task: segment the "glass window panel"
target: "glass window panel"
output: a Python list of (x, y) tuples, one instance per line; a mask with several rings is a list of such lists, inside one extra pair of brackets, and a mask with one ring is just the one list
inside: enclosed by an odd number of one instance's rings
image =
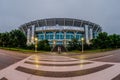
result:
[(40, 32), (38, 35), (38, 40), (44, 40), (44, 33)]
[(53, 35), (50, 35), (50, 39), (53, 39)]
[(55, 35), (56, 39), (64, 39), (64, 33), (62, 32), (56, 32), (56, 37)]
[(72, 32), (67, 32), (66, 35), (66, 39), (70, 39), (74, 38), (74, 33)]

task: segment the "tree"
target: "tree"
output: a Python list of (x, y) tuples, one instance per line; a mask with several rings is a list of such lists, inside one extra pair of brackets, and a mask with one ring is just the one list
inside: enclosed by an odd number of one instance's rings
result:
[(92, 45), (95, 47), (93, 48), (98, 48), (102, 49), (110, 47), (109, 46), (109, 38), (107, 33), (105, 32), (101, 33), (97, 36), (97, 38), (92, 40)]
[(119, 48), (120, 46), (120, 35), (114, 34), (109, 36), (110, 40), (110, 46), (113, 48)]
[(8, 47), (9, 43), (9, 33), (7, 32), (5, 33), (1, 33), (0, 36), (0, 43), (2, 47)]
[(10, 46), (13, 47), (25, 47), (26, 45), (27, 39), (23, 32), (22, 32), (19, 30), (12, 30), (10, 33)]
[(20, 30), (11, 30), (13, 31), (2, 33), (0, 33), (0, 46), (5, 47), (25, 47), (26, 46), (26, 42), (27, 40), (25, 34), (24, 36), (24, 32), (23, 34)]
[(112, 48), (116, 48), (120, 47), (120, 35), (115, 34), (111, 35), (109, 35), (105, 32), (101, 33), (96, 37), (98, 38), (94, 39), (91, 40), (93, 48), (96, 49), (101, 49)]
[(81, 48), (81, 43), (75, 38), (73, 38), (70, 42), (69, 40), (69, 44), (67, 46), (68, 50), (80, 50)]
[(49, 41), (47, 40), (41, 40), (43, 41), (39, 41), (38, 44), (38, 50), (50, 51), (51, 49), (49, 43)]

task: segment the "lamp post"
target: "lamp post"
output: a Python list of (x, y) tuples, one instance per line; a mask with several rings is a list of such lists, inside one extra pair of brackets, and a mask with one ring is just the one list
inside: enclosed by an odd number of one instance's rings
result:
[(35, 52), (37, 52), (37, 49), (38, 45), (37, 47), (38, 42), (38, 38), (36, 36), (35, 41)]
[(82, 44), (82, 54), (84, 51), (84, 38), (81, 38)]
[(54, 40), (53, 42), (53, 46), (54, 48), (56, 44), (56, 40)]
[(32, 43), (34, 44), (34, 37), (30, 38), (32, 39)]

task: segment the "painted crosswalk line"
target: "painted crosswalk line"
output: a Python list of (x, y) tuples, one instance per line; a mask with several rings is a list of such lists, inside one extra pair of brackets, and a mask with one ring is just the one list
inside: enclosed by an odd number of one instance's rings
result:
[(81, 60), (68, 57), (64, 56), (58, 56), (40, 55), (33, 55), (29, 57), (8, 67), (0, 71), (0, 80), (62, 80), (60, 79), (65, 80), (118, 80), (120, 77), (120, 63), (102, 62), (87, 60)]

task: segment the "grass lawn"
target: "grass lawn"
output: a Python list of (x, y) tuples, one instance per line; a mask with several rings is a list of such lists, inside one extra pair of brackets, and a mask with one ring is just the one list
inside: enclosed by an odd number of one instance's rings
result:
[[(82, 53), (82, 51), (76, 50), (71, 51), (67, 52), (64, 53), (67, 54), (90, 54), (103, 52), (115, 50), (117, 49), (113, 49), (109, 48), (110, 49), (101, 49), (91, 50), (87, 50)], [(39, 51), (35, 52), (35, 50), (31, 50), (19, 48), (12, 48), (0, 47), (0, 49), (11, 50), (12, 51), (16, 51), (24, 53), (33, 53), (31, 54), (36, 53), (45, 53), (49, 54), (51, 52), (49, 51)], [(63, 55), (65, 54), (60, 54)]]
[(35, 52), (35, 50), (24, 49), (20, 48), (10, 48), (4, 47), (0, 47), (0, 49), (2, 49), (14, 51), (18, 51), (24, 53), (46, 53), (48, 51), (39, 51)]
[[(86, 54), (89, 53), (96, 53), (109, 51), (116, 50), (116, 47), (115, 49), (109, 48), (107, 49), (100, 49), (90, 50), (86, 50), (82, 53), (82, 51), (76, 50), (74, 50), (67, 53), (74, 54), (81, 54), (86, 53)], [(117, 47), (117, 49), (118, 49), (118, 48)]]

